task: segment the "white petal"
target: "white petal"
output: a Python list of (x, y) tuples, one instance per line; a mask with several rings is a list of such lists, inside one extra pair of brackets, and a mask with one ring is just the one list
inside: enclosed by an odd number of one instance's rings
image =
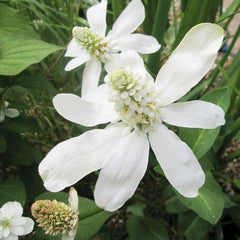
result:
[(8, 237), (10, 233), (10, 229), (7, 225), (7, 227), (4, 227), (2, 231), (3, 238), (4, 237)]
[[(106, 95), (104, 92), (100, 92), (103, 87), (99, 87), (92, 93), (96, 93), (95, 102), (91, 102), (86, 99), (81, 98), (76, 95), (72, 94), (59, 94), (54, 97), (53, 102), (54, 106), (58, 113), (66, 119), (73, 122), (86, 126), (94, 126), (100, 124), (109, 122), (117, 117), (116, 113), (113, 109), (113, 104), (107, 101), (103, 101)], [(101, 95), (104, 98), (100, 101), (102, 102), (98, 102), (98, 97)], [(85, 96), (90, 98), (90, 94)]]
[(188, 92), (191, 88), (197, 84), (210, 69), (213, 64), (220, 46), (221, 46), (224, 35), (223, 29), (219, 26), (215, 24), (207, 23), (202, 23), (192, 28), (185, 36), (179, 45), (172, 54), (168, 60), (160, 70), (157, 77), (156, 82), (156, 87), (158, 88), (161, 98), (163, 106), (167, 105), (177, 100)]
[(132, 133), (119, 140), (118, 142), (110, 152), (115, 152), (114, 157), (101, 169), (99, 177), (95, 188), (94, 195), (96, 203), (99, 207), (103, 208), (108, 211), (114, 211), (121, 207), (134, 193), (141, 180), (144, 175), (147, 168), (149, 149), (149, 144), (146, 135), (133, 131)]
[(12, 118), (18, 117), (20, 114), (20, 112), (16, 109), (10, 108), (8, 108), (4, 110), (6, 116)]
[(1, 239), (4, 240), (18, 240), (18, 236), (17, 236), (12, 233), (11, 232), (9, 236), (8, 234), (8, 237)]
[(140, 56), (139, 54), (134, 51), (126, 51), (128, 52), (123, 52), (120, 54), (116, 54), (112, 56), (111, 61), (108, 62), (105, 66), (106, 70), (108, 73), (112, 71), (117, 68), (122, 67), (126, 68), (128, 70), (138, 74), (141, 75), (145, 76), (147, 72), (145, 68), (143, 60)]
[(160, 45), (156, 39), (156, 38), (147, 35), (141, 34), (135, 33), (137, 34), (133, 34), (125, 35), (118, 39), (117, 42), (116, 46), (122, 51), (131, 50), (136, 51), (140, 53), (145, 54), (153, 53), (159, 50), (160, 46)]
[(136, 30), (139, 25), (144, 21), (145, 15), (145, 10), (141, 0), (132, 0), (120, 15), (114, 24), (112, 28), (112, 31), (109, 32), (108, 36), (111, 36), (111, 38), (117, 39), (123, 35), (125, 35), (131, 33)]
[(211, 129), (221, 125), (225, 125), (224, 112), (222, 108), (212, 103), (198, 100), (194, 101), (184, 102), (174, 103), (167, 106), (159, 109), (161, 119), (169, 124), (182, 127), (199, 128)]
[(87, 19), (89, 23), (90, 27), (93, 31), (97, 33), (101, 36), (105, 36), (106, 26), (106, 16), (107, 4), (107, 0), (102, 0), (100, 3), (96, 4), (88, 9), (87, 12)]
[(199, 188), (203, 185), (205, 180), (205, 176), (203, 171), (195, 156), (190, 148), (183, 142), (179, 139), (175, 133), (167, 129), (167, 127), (163, 125), (160, 125), (157, 131), (149, 133), (149, 138), (151, 146), (160, 165), (161, 166), (166, 177), (173, 187), (181, 194), (186, 197), (191, 198), (198, 196), (198, 192)]
[(62, 240), (74, 240), (74, 237), (76, 236), (70, 236), (68, 235), (70, 234), (66, 233), (62, 235)]
[(27, 220), (26, 219), (25, 217), (14, 217), (16, 218), (12, 218), (10, 222), (11, 226), (17, 226), (25, 224)]
[(11, 228), (11, 232), (16, 235), (18, 236), (23, 235), (24, 235), (24, 228), (21, 226), (14, 226), (12, 227)]
[(13, 202), (10, 202), (12, 201), (6, 203), (1, 207), (1, 211), (4, 217), (8, 218), (8, 219), (17, 217), (21, 217), (23, 213), (23, 209), (20, 203), (15, 201)]
[(25, 218), (25, 222), (22, 226), (24, 229), (24, 234), (22, 235), (25, 235), (30, 233), (33, 231), (34, 223), (34, 222), (31, 218), (27, 217), (23, 217)]
[(99, 79), (101, 71), (101, 62), (97, 60), (93, 59), (91, 59), (91, 60), (87, 62), (83, 72), (82, 87), (82, 96), (83, 96), (88, 92), (92, 90), (98, 86)]
[(70, 204), (70, 205), (73, 210), (77, 215), (79, 214), (78, 205), (78, 195), (76, 190), (72, 187), (71, 187), (69, 192), (69, 196), (68, 200)]
[(73, 59), (68, 62), (65, 68), (65, 71), (69, 71), (81, 65), (89, 60), (90, 58), (89, 54), (85, 52), (84, 51), (81, 55)]
[(0, 109), (0, 122), (3, 122), (5, 119), (5, 115), (4, 111)]
[(68, 140), (60, 143), (53, 148), (42, 161), (39, 166), (39, 173), (42, 178), (44, 182), (44, 186), (50, 191), (56, 192), (74, 184), (88, 174), (101, 168), (112, 156), (108, 154), (110, 150), (115, 144), (115, 139), (121, 135), (122, 129), (118, 124), (111, 124), (110, 127), (103, 129), (97, 129), (86, 132), (80, 136)]
[(74, 37), (70, 42), (67, 48), (66, 52), (64, 56), (69, 57), (77, 57), (83, 55), (87, 54), (86, 53), (86, 50), (81, 47), (80, 44), (77, 43)]

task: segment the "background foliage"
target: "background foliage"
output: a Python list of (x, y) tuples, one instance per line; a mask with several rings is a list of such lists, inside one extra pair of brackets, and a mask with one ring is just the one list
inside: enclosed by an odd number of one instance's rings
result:
[[(183, 0), (179, 3), (171, 0), (142, 0), (146, 10), (146, 19), (138, 31), (155, 36), (162, 46), (160, 51), (144, 58), (149, 71), (155, 76), (160, 67), (192, 26), (202, 22), (214, 22), (222, 26), (226, 32), (225, 43), (210, 73), (180, 101), (200, 99), (215, 103), (223, 108), (226, 114), (226, 125), (212, 130), (177, 128), (178, 134), (192, 149), (206, 173), (206, 182), (201, 189), (197, 198), (189, 199), (180, 196), (167, 182), (152, 153), (150, 155), (149, 168), (136, 193), (120, 210), (114, 213), (105, 212), (97, 207), (93, 200), (92, 190), (98, 174), (94, 172), (75, 185), (79, 195), (80, 220), (76, 240), (98, 239), (102, 240), (115, 239), (144, 240), (149, 239), (153, 240), (182, 239), (192, 240), (211, 239), (240, 239), (240, 118), (240, 50), (233, 55), (232, 50), (240, 33), (240, 26), (233, 35), (228, 35), (228, 27), (235, 15), (239, 14), (240, 0), (233, 0), (230, 6), (223, 11), (223, 0)], [(20, 116), (12, 119), (7, 117), (0, 125), (0, 206), (9, 201), (19, 201), (24, 207), (26, 216), (30, 216), (30, 206), (37, 199), (56, 199), (67, 203), (67, 193), (47, 193), (37, 172), (38, 165), (46, 153), (59, 142), (84, 132), (88, 129), (66, 121), (57, 114), (53, 107), (51, 100), (58, 92), (69, 92), (81, 95), (82, 66), (70, 72), (65, 72), (64, 68), (69, 59), (64, 58), (65, 49), (71, 38), (71, 30), (73, 26), (87, 26), (86, 10), (93, 2), (86, 0), (0, 0), (0, 104), (4, 101), (9, 101), (9, 107), (20, 110)], [(108, 0), (108, 23), (109, 29), (129, 1), (124, 0)], [(20, 239), (60, 239), (60, 237), (52, 237), (45, 235), (36, 225), (34, 233)]]

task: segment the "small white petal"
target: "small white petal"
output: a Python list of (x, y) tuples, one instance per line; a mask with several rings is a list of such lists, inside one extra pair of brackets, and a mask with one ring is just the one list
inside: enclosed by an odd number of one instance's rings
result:
[(24, 228), (21, 226), (15, 226), (11, 227), (11, 232), (16, 235), (19, 236), (24, 235)]
[(210, 69), (213, 64), (216, 57), (218, 51), (222, 43), (224, 35), (223, 29), (219, 26), (215, 24), (207, 23), (202, 23), (192, 28), (185, 36), (179, 45), (174, 51), (168, 60), (160, 70), (157, 77), (156, 82), (156, 87), (159, 91), (159, 95), (161, 98), (163, 106), (165, 106), (177, 100), (188, 92), (191, 88), (197, 84)]
[(33, 231), (34, 223), (34, 222), (31, 218), (27, 217), (23, 217), (25, 218), (25, 222), (22, 226), (24, 229), (24, 234), (22, 235), (25, 235), (30, 233)]
[(91, 59), (91, 60), (87, 62), (83, 72), (82, 87), (82, 96), (83, 96), (88, 92), (94, 90), (98, 85), (100, 75), (101, 71), (101, 62), (95, 59)]
[(4, 109), (5, 114), (7, 117), (14, 118), (19, 116), (20, 114), (20, 112), (16, 109), (10, 108), (6, 108), (8, 109)]
[(154, 37), (136, 33), (137, 34), (133, 34), (125, 35), (121, 37), (117, 40), (117, 46), (121, 51), (132, 50), (140, 53), (145, 54), (153, 53), (159, 50), (160, 46), (160, 45), (156, 39)]
[(101, 170), (99, 177), (97, 181), (94, 193), (95, 200), (97, 205), (102, 208), (108, 211), (114, 211), (121, 207), (134, 193), (141, 180), (144, 175), (147, 168), (149, 149), (149, 144), (146, 135), (135, 131), (134, 131), (128, 135), (121, 138), (119, 140), (110, 151), (114, 157), (109, 161), (105, 165)]
[(66, 52), (64, 56), (67, 57), (77, 57), (83, 55), (81, 54), (86, 54), (86, 50), (82, 48), (80, 44), (78, 43), (77, 42), (74, 37), (70, 42), (67, 48)]
[(194, 101), (175, 103), (171, 104), (165, 107), (159, 109), (161, 119), (169, 124), (182, 127), (197, 128), (211, 129), (221, 125), (225, 125), (224, 112), (219, 106), (212, 103), (199, 100)]
[(71, 236), (67, 233), (63, 234), (62, 235), (62, 240), (74, 240), (74, 237), (76, 236)]
[(69, 196), (68, 200), (70, 204), (70, 205), (73, 210), (77, 215), (79, 214), (78, 205), (78, 195), (76, 190), (72, 187), (71, 187), (69, 192)]
[(131, 33), (136, 30), (139, 25), (144, 21), (145, 15), (145, 11), (144, 6), (141, 1), (142, 0), (132, 0), (123, 11), (118, 18), (114, 24), (112, 28), (112, 31), (109, 32), (108, 36), (111, 36), (111, 38), (117, 39), (123, 35), (125, 35)]
[(11, 226), (17, 226), (25, 224), (27, 220), (26, 219), (25, 217), (14, 217), (16, 218), (12, 218), (10, 222)]
[[(96, 95), (95, 102), (90, 102), (87, 98), (91, 98), (90, 94), (86, 95), (85, 98), (81, 98), (76, 95), (72, 94), (59, 94), (54, 97), (53, 102), (54, 106), (58, 113), (66, 119), (73, 122), (86, 126), (94, 126), (100, 124), (109, 122), (114, 119), (115, 119), (117, 115), (113, 108), (113, 103), (108, 102), (106, 98), (106, 93), (100, 91), (104, 88), (102, 86), (93, 91)], [(98, 103), (98, 97), (101, 95), (103, 99)], [(102, 100), (106, 99), (106, 101)]]
[(18, 236), (14, 235), (16, 234), (10, 233), (10, 235), (8, 235), (8, 237), (1, 239), (4, 240), (18, 240)]
[(10, 218), (21, 217), (23, 213), (23, 209), (20, 203), (15, 201), (13, 202), (8, 202), (3, 205), (0, 210), (1, 210), (2, 215), (7, 218), (10, 219)]
[(186, 197), (191, 198), (197, 197), (199, 188), (204, 184), (205, 180), (205, 176), (203, 171), (198, 161), (192, 151), (185, 143), (181, 141), (175, 133), (167, 129), (167, 127), (163, 125), (160, 125), (157, 131), (149, 133), (149, 138), (151, 146), (156, 157), (166, 177), (173, 187), (181, 194)]
[(107, 4), (107, 0), (102, 0), (100, 3), (96, 4), (88, 9), (87, 12), (87, 19), (89, 23), (91, 30), (92, 30), (97, 33), (101, 36), (105, 36), (106, 26), (106, 16)]
[(4, 236), (5, 238), (9, 236), (10, 232), (10, 228), (8, 227), (4, 227), (2, 231), (3, 238)]
[(119, 138), (119, 134), (121, 134), (123, 128), (122, 125), (116, 124), (111, 124), (110, 126), (104, 129), (97, 129), (86, 132), (80, 136), (68, 140), (60, 143), (53, 148), (42, 161), (39, 166), (39, 173), (42, 178), (44, 182), (44, 185), (49, 191), (56, 192), (60, 191), (66, 187), (71, 186), (88, 174), (101, 168), (107, 161), (112, 159), (112, 155), (108, 154), (115, 144), (115, 139)]
[(73, 59), (68, 62), (65, 68), (65, 71), (69, 71), (81, 65), (89, 60), (90, 58), (89, 54), (85, 52), (82, 53), (82, 54), (77, 57)]

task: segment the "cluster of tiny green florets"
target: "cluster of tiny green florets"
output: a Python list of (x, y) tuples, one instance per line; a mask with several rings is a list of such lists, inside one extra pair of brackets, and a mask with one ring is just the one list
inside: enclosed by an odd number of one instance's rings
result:
[(143, 80), (141, 77), (129, 71), (124, 68), (119, 68), (110, 73), (108, 78), (107, 83), (112, 89), (110, 97), (110, 101), (115, 102), (115, 109), (119, 114), (122, 120), (127, 123), (131, 126), (139, 129), (148, 131), (149, 127), (158, 120), (158, 107), (157, 95), (153, 87), (151, 82)]
[(79, 44), (88, 51), (90, 55), (94, 56), (100, 60), (100, 61), (105, 62), (109, 60), (109, 56), (110, 52), (109, 42), (103, 37), (101, 37), (90, 29), (86, 27), (74, 27), (72, 33), (73, 31), (73, 36), (77, 42)]
[(59, 234), (59, 233), (63, 234), (69, 232), (71, 232), (75, 227), (77, 220), (78, 222), (78, 217), (75, 213), (71, 208), (71, 207), (62, 202), (59, 202), (55, 200), (52, 201), (48, 200), (38, 200), (32, 205), (31, 209), (33, 217), (36, 218), (36, 222), (38, 223), (38, 226), (42, 227), (45, 231), (46, 234), (49, 234), (54, 236)]

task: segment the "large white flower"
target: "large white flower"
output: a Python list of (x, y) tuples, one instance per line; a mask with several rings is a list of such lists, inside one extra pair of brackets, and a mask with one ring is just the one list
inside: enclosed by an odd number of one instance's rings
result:
[(17, 240), (18, 236), (22, 236), (30, 233), (33, 229), (34, 223), (32, 219), (28, 217), (22, 217), (23, 212), (23, 208), (19, 202), (7, 202), (1, 207), (0, 212), (0, 239), (5, 240)]
[(105, 79), (106, 84), (101, 85), (95, 90), (87, 94), (84, 99), (72, 94), (58, 94), (53, 101), (55, 107), (59, 114), (70, 121), (87, 126), (92, 126), (103, 123), (112, 122), (104, 129), (94, 129), (79, 136), (60, 143), (51, 150), (39, 166), (39, 172), (47, 189), (55, 192), (73, 184), (91, 172), (101, 169), (96, 185), (94, 193), (96, 203), (101, 207), (109, 211), (114, 211), (123, 205), (134, 193), (147, 168), (149, 149), (150, 145), (168, 180), (177, 191), (184, 196), (191, 198), (197, 196), (199, 188), (204, 184), (205, 175), (191, 149), (178, 138), (176, 134), (163, 125), (162, 121), (178, 126), (196, 128), (214, 128), (225, 123), (224, 112), (220, 107), (214, 104), (198, 100), (186, 102), (173, 103), (189, 91), (193, 86), (197, 84), (212, 66), (223, 39), (223, 29), (215, 24), (204, 23), (196, 26), (189, 31), (166, 63), (159, 72), (155, 82), (145, 69), (142, 59), (135, 53), (129, 52), (114, 60), (107, 70), (108, 74)]
[(138, 33), (132, 34), (143, 21), (145, 17), (144, 7), (141, 0), (132, 0), (117, 19), (113, 26), (111, 31), (110, 31), (105, 38), (106, 26), (106, 20), (107, 0), (102, 0), (101, 2), (89, 8), (87, 12), (87, 19), (91, 28), (81, 27), (73, 27), (73, 38), (68, 46), (65, 56), (74, 57), (66, 66), (65, 69), (67, 71), (71, 70), (81, 65), (86, 62), (86, 65), (83, 73), (82, 88), (82, 95), (83, 95), (97, 86), (101, 70), (102, 63), (108, 63), (113, 55), (120, 51), (133, 50), (143, 54), (152, 53), (158, 50), (161, 47), (154, 37)]

